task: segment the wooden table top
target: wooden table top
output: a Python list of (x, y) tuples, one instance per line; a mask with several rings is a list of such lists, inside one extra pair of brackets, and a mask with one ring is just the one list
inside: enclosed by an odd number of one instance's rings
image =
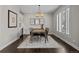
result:
[(32, 33), (33, 32), (45, 32), (45, 30), (43, 29), (33, 29)]

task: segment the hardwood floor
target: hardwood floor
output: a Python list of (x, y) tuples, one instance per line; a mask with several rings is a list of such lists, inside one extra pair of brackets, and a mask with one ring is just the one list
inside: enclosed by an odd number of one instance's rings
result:
[(74, 48), (68, 44), (63, 41), (59, 38), (52, 34), (51, 37), (54, 38), (55, 41), (59, 43), (59, 44), (63, 46), (67, 53), (78, 53), (79, 51)]
[(76, 49), (64, 42), (60, 39), (55, 36), (56, 35), (51, 35), (52, 39), (53, 37), (55, 41), (62, 46), (63, 46), (64, 49), (56, 48), (35, 48), (21, 49), (17, 49), (17, 48), (24, 40), (27, 36), (25, 34), (22, 39), (22, 37), (15, 42), (10, 45), (2, 50), (1, 52), (0, 50), (0, 53), (64, 53), (62, 52), (67, 53), (78, 53), (79, 51), (76, 50)]

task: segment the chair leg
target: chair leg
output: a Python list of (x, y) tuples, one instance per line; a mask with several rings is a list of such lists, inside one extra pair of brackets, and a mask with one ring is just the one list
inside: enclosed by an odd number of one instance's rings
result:
[(48, 40), (48, 35), (45, 35), (45, 44)]
[(33, 36), (31, 33), (30, 37), (30, 41), (32, 44), (32, 40)]
[(45, 35), (45, 44), (47, 39)]
[(40, 42), (42, 37), (42, 36), (39, 35), (40, 39)]
[(47, 42), (48, 40), (48, 35), (47, 37)]

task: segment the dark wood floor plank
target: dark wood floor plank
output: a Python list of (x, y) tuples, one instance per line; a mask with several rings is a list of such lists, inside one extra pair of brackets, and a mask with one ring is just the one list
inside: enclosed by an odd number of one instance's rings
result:
[(64, 47), (67, 51), (67, 52), (71, 52), (74, 53), (79, 52), (79, 51), (74, 48), (65, 42), (63, 41), (59, 38), (52, 34), (51, 37), (55, 39), (54, 40)]
[[(33, 48), (21, 49), (17, 49), (17, 48), (24, 40), (27, 36), (28, 35), (25, 35), (19, 39), (7, 47), (5, 48), (1, 51), (0, 52), (1, 53), (60, 53), (58, 52), (62, 53), (64, 51), (62, 49), (58, 48)], [(58, 44), (62, 45), (66, 51), (65, 53), (78, 53), (79, 51), (78, 51), (71, 46), (66, 43), (54, 35), (51, 35), (52, 39), (53, 37), (55, 41), (59, 43)]]

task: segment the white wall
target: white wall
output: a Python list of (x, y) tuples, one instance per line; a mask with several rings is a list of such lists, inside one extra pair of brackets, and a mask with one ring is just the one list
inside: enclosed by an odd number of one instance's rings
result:
[[(31, 25), (30, 22), (30, 18), (34, 18), (35, 16), (35, 14), (25, 14), (24, 19), (24, 34), (29, 34), (30, 31), (29, 30), (32, 26), (33, 28), (36, 27), (36, 28), (41, 26), (39, 25)], [(52, 15), (50, 14), (45, 14), (44, 17), (45, 20), (44, 25), (45, 23), (44, 27), (48, 27), (49, 29), (49, 33), (52, 33), (52, 27), (51, 29), (52, 25)]]
[(79, 5), (75, 5), (77, 6), (71, 6), (71, 21), (72, 19), (71, 26), (72, 24), (71, 31), (72, 31), (71, 34), (72, 38), (70, 39), (72, 39), (72, 43), (74, 43), (79, 49)]
[[(21, 19), (22, 21), (23, 17), (19, 12), (19, 7), (17, 6), (12, 6), (6, 5), (8, 6), (0, 6), (0, 31), (1, 29), (0, 33), (0, 37), (1, 35), (0, 40), (0, 49), (4, 48), (5, 47), (10, 43), (13, 42), (13, 41), (18, 39), (20, 35), (20, 31), (21, 27), (20, 28), (19, 23), (21, 23)], [(8, 28), (8, 10), (10, 10), (16, 13), (17, 13), (17, 28)]]
[[(54, 34), (60, 38), (64, 41), (71, 45), (77, 49), (79, 50), (79, 25), (78, 27), (79, 23), (79, 6), (62, 6), (54, 13), (53, 18), (53, 29), (52, 29)], [(69, 25), (70, 29), (69, 32), (70, 30), (70, 35), (69, 36), (67, 35), (56, 31), (56, 14), (63, 10), (65, 8), (66, 8), (69, 7), (70, 9), (70, 17), (69, 22), (70, 22), (69, 24), (70, 26)]]

